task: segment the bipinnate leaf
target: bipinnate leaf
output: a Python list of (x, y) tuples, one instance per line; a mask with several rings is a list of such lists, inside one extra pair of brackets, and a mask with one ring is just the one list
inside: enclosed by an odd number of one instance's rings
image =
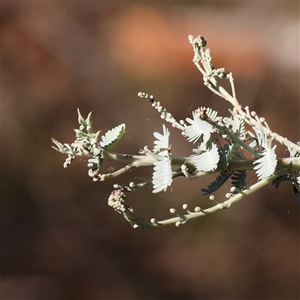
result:
[(247, 186), (246, 179), (247, 173), (246, 175), (246, 170), (236, 170), (231, 177), (232, 181), (232, 185), (239, 191), (243, 191), (246, 187)]
[(290, 176), (288, 174), (284, 174), (276, 178), (272, 181), (272, 184), (275, 185), (276, 190), (279, 186), (281, 182), (286, 181), (290, 181)]
[(167, 187), (171, 185), (172, 181), (172, 173), (170, 157), (169, 148), (170, 150), (169, 137), (170, 134), (167, 128), (163, 124), (163, 134), (156, 132), (154, 134), (155, 139), (154, 144), (155, 144), (154, 149), (158, 151), (156, 156), (157, 160), (154, 164), (154, 170), (152, 178), (153, 186), (153, 193), (157, 193), (162, 191), (166, 191)]
[(231, 130), (235, 135), (239, 137), (243, 134), (245, 133), (245, 121), (238, 116), (236, 115), (234, 115), (230, 118), (227, 117), (223, 118), (223, 120), (224, 124), (229, 128), (231, 128)]
[(213, 193), (214, 192), (220, 188), (231, 176), (234, 173), (232, 172), (226, 171), (228, 172), (222, 171), (217, 177), (215, 181), (214, 181), (206, 188), (202, 188), (201, 191), (204, 192), (204, 195)]
[[(193, 156), (193, 160), (194, 160), (196, 168), (200, 171), (208, 172), (216, 169), (220, 158), (217, 146), (213, 143), (212, 142), (210, 149), (205, 150), (205, 152), (201, 152), (200, 154)], [(193, 151), (196, 153), (197, 149)]]
[(254, 170), (255, 170), (259, 180), (265, 179), (267, 177), (271, 176), (275, 171), (277, 164), (277, 160), (275, 151), (276, 145), (271, 149), (267, 149), (262, 153), (262, 157), (255, 161), (254, 164), (256, 164), (255, 168), (254, 166)]
[(159, 132), (154, 132), (153, 134), (156, 139), (154, 142), (155, 146), (154, 145), (154, 149), (159, 151), (161, 149), (167, 149), (170, 147), (169, 143), (169, 139), (170, 133), (168, 129), (166, 128), (164, 124), (163, 125), (163, 134), (157, 133)]
[(152, 179), (153, 185), (153, 193), (157, 193), (162, 191), (166, 191), (167, 187), (171, 185), (172, 181), (172, 172), (170, 158), (167, 156), (163, 156), (159, 155), (157, 156), (158, 160), (154, 163), (154, 170)]
[(257, 146), (259, 146), (263, 148), (264, 149), (270, 148), (269, 147), (269, 142), (266, 134), (263, 129), (264, 128), (259, 127), (258, 128), (254, 128), (257, 138), (256, 140), (257, 144)]
[[(299, 152), (296, 150), (298, 149), (292, 148), (291, 149), (290, 142), (286, 137), (284, 140), (284, 142), (287, 147), (290, 154), (290, 157), (293, 162), (299, 155)], [(299, 142), (296, 143), (299, 144)]]
[(100, 145), (104, 150), (109, 151), (121, 138), (124, 135), (125, 131), (125, 124), (120, 124), (120, 125), (108, 131), (101, 137), (102, 141), (101, 140)]
[(206, 136), (205, 141), (207, 141), (210, 137), (211, 133), (215, 131), (213, 126), (207, 122), (200, 119), (197, 113), (197, 111), (193, 111), (193, 120), (189, 118), (186, 118), (186, 121), (192, 125), (190, 125), (185, 127), (183, 134), (187, 139), (189, 142), (193, 142), (194, 143), (200, 139), (203, 135)]
[(214, 109), (202, 107), (201, 106), (200, 110), (205, 110), (205, 115), (206, 113), (207, 117), (213, 121), (215, 121), (215, 120), (217, 116), (217, 111), (212, 110)]

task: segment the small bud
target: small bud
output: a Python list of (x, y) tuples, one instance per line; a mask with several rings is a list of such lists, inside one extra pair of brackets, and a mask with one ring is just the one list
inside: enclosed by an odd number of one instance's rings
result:
[(176, 227), (179, 227), (181, 224), (180, 220), (179, 222), (178, 220), (175, 224)]
[(176, 209), (174, 208), (170, 208), (170, 213), (172, 214), (176, 213)]
[(209, 198), (209, 200), (214, 201), (215, 201), (215, 196), (214, 195), (210, 195)]
[(169, 119), (173, 118), (172, 117), (172, 114), (171, 113), (167, 113), (166, 117)]

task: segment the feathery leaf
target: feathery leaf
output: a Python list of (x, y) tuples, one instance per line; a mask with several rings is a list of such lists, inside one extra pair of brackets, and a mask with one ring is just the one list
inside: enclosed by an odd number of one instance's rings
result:
[(190, 125), (185, 127), (183, 134), (187, 139), (189, 142), (193, 142), (194, 143), (200, 139), (203, 135), (205, 136), (204, 140), (207, 141), (209, 140), (211, 133), (215, 131), (214, 127), (212, 125), (205, 121), (201, 120), (198, 116), (197, 111), (193, 111), (193, 120), (189, 118), (186, 118), (186, 121), (192, 125)]
[(246, 187), (247, 186), (246, 179), (246, 170), (236, 170), (231, 177), (232, 181), (232, 185), (239, 191), (243, 191)]
[(245, 121), (236, 115), (234, 114), (231, 119), (227, 117), (223, 118), (224, 125), (225, 124), (228, 128), (230, 127), (232, 132), (234, 132), (236, 136), (240, 137), (245, 131)]
[(275, 151), (276, 145), (271, 149), (267, 149), (261, 154), (264, 155), (253, 163), (257, 165), (254, 168), (259, 179), (260, 180), (264, 179), (267, 177), (272, 175), (275, 171), (277, 164), (277, 160)]
[(220, 188), (231, 176), (234, 173), (232, 172), (228, 172), (222, 171), (217, 177), (215, 181), (213, 181), (206, 189), (204, 188), (200, 190), (205, 193), (204, 194), (204, 195), (213, 193), (214, 192)]
[(153, 134), (154, 136), (157, 140), (154, 141), (155, 147), (154, 145), (154, 149), (159, 151), (161, 149), (168, 149), (170, 147), (169, 143), (169, 139), (170, 133), (168, 129), (166, 128), (164, 124), (163, 125), (163, 134), (157, 133), (159, 132), (154, 132)]
[[(210, 149), (200, 153), (200, 154), (193, 156), (193, 159), (195, 163), (196, 168), (200, 171), (208, 172), (211, 171), (215, 170), (217, 168), (220, 157), (219, 155), (217, 146), (213, 143), (212, 144)], [(194, 152), (195, 152), (199, 149), (195, 149)]]
[(152, 180), (153, 178), (153, 193), (157, 193), (162, 191), (166, 191), (167, 187), (171, 185), (172, 181), (172, 172), (170, 158), (167, 156), (163, 156), (159, 155), (157, 156), (158, 160), (154, 163), (154, 170)]
[(161, 191), (166, 191), (167, 187), (171, 185), (172, 181), (172, 173), (170, 157), (169, 148), (170, 148), (169, 139), (170, 133), (168, 129), (163, 124), (163, 134), (156, 132), (153, 134), (156, 139), (154, 142), (155, 145), (153, 149), (158, 151), (158, 154), (156, 156), (157, 160), (154, 164), (154, 170), (152, 178), (153, 186), (153, 193), (157, 193)]
[(101, 137), (102, 141), (101, 140), (100, 145), (104, 150), (109, 151), (121, 138), (124, 135), (125, 131), (125, 124), (120, 124), (120, 125), (108, 131)]

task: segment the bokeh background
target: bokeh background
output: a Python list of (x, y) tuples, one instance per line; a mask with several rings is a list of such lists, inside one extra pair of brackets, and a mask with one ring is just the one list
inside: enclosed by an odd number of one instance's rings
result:
[[(65, 157), (51, 149), (51, 136), (63, 142), (72, 142), (74, 138), (73, 128), (77, 128), (76, 107), (85, 116), (93, 110), (94, 128), (105, 131), (121, 123), (126, 123), (127, 132), (114, 150), (135, 155), (137, 150), (153, 143), (153, 132), (162, 130), (162, 121), (148, 102), (138, 99), (137, 92), (142, 91), (155, 95), (178, 120), (191, 116), (191, 111), (200, 106), (209, 106), (225, 115), (230, 106), (203, 87), (201, 75), (192, 63), (193, 53), (187, 38), (189, 34), (205, 36), (212, 53), (215, 66), (225, 68), (233, 72), (239, 101), (267, 119), (271, 128), (295, 142), (299, 139), (299, 2), (213, 1), (127, 2), (123, 1), (67, 2), (18, 2), (2, 1), (2, 82), (2, 134), (1, 138), (2, 166), (1, 248), (2, 252), (1, 287), (1, 299), (254, 299), (299, 299), (299, 206), (295, 203), (290, 185), (283, 183), (277, 191), (273, 186), (268, 186), (225, 211), (221, 211), (209, 217), (191, 221), (178, 228), (171, 226), (162, 228), (134, 229), (106, 204), (114, 183), (126, 184), (138, 176), (149, 178), (152, 170), (138, 169), (111, 181), (96, 184), (87, 176), (86, 159), (77, 159), (67, 171), (62, 168)], [(148, 217), (169, 218), (169, 207), (180, 208), (183, 203), (207, 207), (212, 204), (199, 191), (213, 181), (213, 177), (192, 181), (177, 179), (167, 192), (153, 195), (150, 187), (128, 195), (130, 204), (135, 208), (138, 215)], [(189, 155), (191, 148), (177, 131), (171, 129), (171, 142), (174, 155)], [(221, 200), (228, 188), (216, 195)], [(122, 166), (111, 162), (105, 168)]]

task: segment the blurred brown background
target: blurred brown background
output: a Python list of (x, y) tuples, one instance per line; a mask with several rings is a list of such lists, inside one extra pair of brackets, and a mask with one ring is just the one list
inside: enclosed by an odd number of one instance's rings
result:
[[(134, 154), (145, 145), (153, 145), (153, 131), (161, 131), (162, 122), (149, 103), (138, 98), (136, 93), (143, 91), (153, 94), (179, 119), (191, 116), (191, 111), (204, 104), (226, 115), (229, 106), (203, 87), (201, 75), (192, 63), (193, 53), (187, 38), (189, 34), (202, 35), (208, 40), (208, 47), (212, 50), (214, 65), (233, 71), (239, 101), (266, 118), (272, 129), (294, 141), (299, 140), (299, 2), (174, 2), (149, 3), (121, 2), (42, 2), (2, 2), (2, 206), (1, 210), (2, 234), (2, 259), (1, 282), (2, 299), (299, 299), (299, 206), (294, 201), (291, 188), (285, 183), (277, 190), (270, 185), (227, 210), (202, 219), (194, 220), (179, 228), (173, 226), (157, 229), (134, 230), (123, 218), (106, 205), (113, 183), (127, 184), (137, 176), (150, 177), (151, 173), (145, 169), (134, 171), (117, 179), (102, 183), (95, 183), (87, 176), (86, 159), (77, 159), (66, 171), (62, 167), (65, 157), (51, 149), (51, 136), (62, 142), (72, 142), (74, 138), (73, 128), (77, 128), (76, 108), (79, 107), (84, 117), (93, 110), (94, 129), (106, 130), (125, 122), (127, 133), (116, 147), (116, 151)], [(195, 181), (175, 180), (173, 188), (154, 196), (150, 187), (129, 195), (129, 201), (139, 214), (148, 218), (155, 216), (159, 219), (170, 217), (168, 210), (171, 206), (180, 209), (183, 202), (206, 207), (212, 204), (199, 191), (213, 181), (213, 177)], [(191, 148), (177, 132), (171, 129), (171, 142), (174, 155), (189, 155)], [(106, 167), (121, 165), (112, 163)]]

